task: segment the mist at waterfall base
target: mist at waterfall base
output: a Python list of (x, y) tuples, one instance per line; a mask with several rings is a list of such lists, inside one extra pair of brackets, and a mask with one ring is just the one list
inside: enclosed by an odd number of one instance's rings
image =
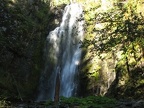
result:
[(55, 91), (55, 87), (57, 74), (59, 74), (60, 84), (60, 96), (69, 97), (74, 96), (77, 94), (78, 80), (78, 69), (81, 57), (81, 49), (80, 47), (83, 40), (84, 32), (84, 22), (83, 11), (82, 6), (76, 3), (71, 4), (65, 7), (60, 27), (58, 27), (52, 31), (51, 31), (47, 37), (47, 43), (45, 51), (46, 58), (46, 62), (44, 72), (43, 72), (40, 80), (39, 95), (37, 100), (45, 100), (50, 99), (54, 100)]

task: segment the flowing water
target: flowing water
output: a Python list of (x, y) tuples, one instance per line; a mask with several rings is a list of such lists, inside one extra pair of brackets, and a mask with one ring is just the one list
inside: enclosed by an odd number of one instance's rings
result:
[(79, 4), (73, 3), (74, 4), (67, 5), (64, 10), (62, 21), (60, 25), (60, 27), (58, 27), (54, 30), (50, 32), (47, 38), (47, 43), (45, 52), (46, 56), (46, 60), (45, 69), (42, 75), (40, 82), (39, 95), (38, 100), (54, 99), (55, 90), (56, 78), (59, 73), (60, 85), (60, 96), (63, 96), (68, 97), (76, 95), (76, 94), (78, 83), (77, 76), (78, 78), (78, 70), (81, 57), (81, 49), (80, 47), (83, 40), (84, 30), (83, 26), (84, 26), (83, 10), (81, 6)]

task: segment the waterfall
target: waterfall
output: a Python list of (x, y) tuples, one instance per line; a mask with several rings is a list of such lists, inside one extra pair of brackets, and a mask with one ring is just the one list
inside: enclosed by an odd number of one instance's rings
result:
[(47, 37), (47, 43), (45, 51), (46, 57), (46, 62), (44, 71), (40, 80), (40, 83), (38, 100), (54, 99), (55, 87), (57, 74), (59, 73), (60, 85), (60, 96), (68, 97), (76, 95), (76, 94), (78, 83), (77, 76), (78, 78), (78, 70), (81, 57), (81, 47), (80, 49), (81, 44), (82, 40), (83, 42), (84, 28), (83, 29), (84, 24), (83, 11), (82, 6), (76, 3), (74, 3), (69, 5), (68, 5), (65, 7), (62, 19), (62, 21), (59, 27), (58, 27), (52, 31), (51, 31)]

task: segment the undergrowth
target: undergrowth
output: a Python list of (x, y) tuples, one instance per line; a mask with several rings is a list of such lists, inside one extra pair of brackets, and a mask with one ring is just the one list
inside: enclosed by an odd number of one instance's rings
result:
[[(82, 108), (113, 108), (115, 106), (116, 102), (116, 101), (117, 100), (106, 97), (98, 96), (87, 96), (89, 97), (82, 98), (72, 97), (68, 98), (64, 97), (60, 97), (59, 105), (58, 103), (59, 108), (75, 108), (73, 107)], [(47, 101), (46, 106), (51, 106), (55, 105), (54, 102), (50, 101)]]

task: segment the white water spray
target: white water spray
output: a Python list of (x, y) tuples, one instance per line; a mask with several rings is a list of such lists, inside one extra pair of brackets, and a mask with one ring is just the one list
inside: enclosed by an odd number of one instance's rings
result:
[(63, 16), (62, 21), (60, 27), (58, 27), (54, 30), (50, 32), (47, 38), (47, 42), (48, 44), (46, 48), (46, 54), (48, 55), (46, 64), (45, 69), (41, 78), (41, 82), (39, 91), (40, 91), (39, 95), (38, 100), (53, 99), (54, 99), (55, 88), (56, 78), (57, 73), (60, 72), (60, 96), (63, 96), (68, 97), (76, 95), (77, 87), (77, 83), (78, 69), (81, 57), (81, 48), (80, 50), (81, 41), (83, 41), (84, 29), (83, 27), (84, 25), (83, 11), (82, 7), (78, 4), (74, 3), (69, 5), (68, 5), (65, 7)]

